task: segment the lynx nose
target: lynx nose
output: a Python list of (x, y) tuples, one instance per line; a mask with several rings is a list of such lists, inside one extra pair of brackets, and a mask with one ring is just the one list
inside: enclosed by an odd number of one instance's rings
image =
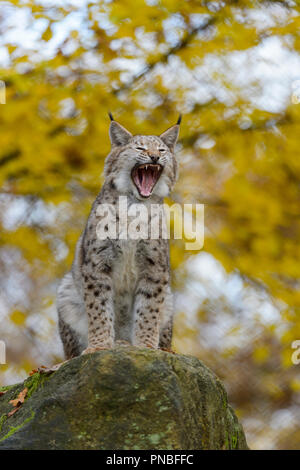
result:
[(156, 163), (158, 161), (159, 157), (159, 156), (154, 155), (150, 155), (150, 157), (153, 163)]

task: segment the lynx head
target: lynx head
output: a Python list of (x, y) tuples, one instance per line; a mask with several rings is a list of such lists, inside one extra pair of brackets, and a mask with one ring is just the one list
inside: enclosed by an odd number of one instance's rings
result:
[(110, 125), (109, 133), (112, 147), (111, 151), (106, 160), (104, 170), (106, 181), (112, 183), (121, 194), (134, 196), (139, 200), (144, 200), (154, 196), (161, 198), (167, 196), (172, 189), (177, 179), (177, 163), (174, 154), (174, 150), (178, 136), (181, 117), (179, 118), (177, 123), (158, 136), (150, 135), (133, 135), (113, 119), (110, 115), (112, 121)]

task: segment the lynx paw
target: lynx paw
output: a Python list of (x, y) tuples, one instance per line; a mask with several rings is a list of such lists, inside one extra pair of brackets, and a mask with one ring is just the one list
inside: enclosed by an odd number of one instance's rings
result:
[(155, 349), (153, 350), (158, 349), (158, 346), (148, 343), (138, 343), (134, 345), (139, 348), (144, 348)]
[(90, 354), (92, 354), (98, 351), (111, 349), (108, 347), (96, 346), (94, 347), (88, 347), (84, 350), (82, 351), (81, 355)]
[(171, 349), (166, 348), (162, 347), (158, 349), (160, 349), (160, 350), (171, 353), (172, 354), (176, 354), (176, 352)]
[(37, 372), (44, 374), (50, 374), (57, 371), (62, 365), (68, 362), (68, 360), (67, 360), (60, 363), (54, 365), (50, 367), (42, 366), (40, 366), (37, 370)]
[(130, 342), (123, 340), (118, 340), (115, 342), (115, 346), (118, 347), (128, 347), (132, 346)]

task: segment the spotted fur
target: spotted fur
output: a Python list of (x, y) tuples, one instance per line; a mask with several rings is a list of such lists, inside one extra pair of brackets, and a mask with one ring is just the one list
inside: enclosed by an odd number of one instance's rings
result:
[[(104, 240), (98, 238), (96, 232), (97, 225), (101, 219), (97, 210), (102, 203), (118, 206), (119, 196), (127, 196), (128, 210), (132, 204), (145, 204), (150, 209), (152, 203), (162, 205), (164, 197), (168, 196), (174, 185), (177, 177), (177, 164), (174, 154), (174, 150), (179, 130), (179, 124), (175, 125), (159, 136), (133, 135), (115, 121), (111, 121), (109, 133), (112, 147), (105, 163), (105, 182), (93, 205), (84, 231), (77, 244), (72, 270), (62, 280), (58, 289), (57, 302), (60, 334), (67, 358), (99, 349), (113, 348), (116, 343), (124, 342), (143, 347), (161, 348), (170, 348), (172, 338), (173, 304), (170, 282), (169, 251), (168, 241), (161, 237), (154, 239), (125, 240), (108, 238)], [(154, 162), (154, 158), (163, 168), (161, 175), (154, 187), (150, 197), (145, 200), (140, 194), (131, 177), (132, 170), (135, 165)]]

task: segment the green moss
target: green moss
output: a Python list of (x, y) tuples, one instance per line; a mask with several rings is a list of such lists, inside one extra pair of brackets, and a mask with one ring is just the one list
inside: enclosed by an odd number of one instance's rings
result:
[(148, 438), (151, 443), (155, 445), (159, 443), (161, 439), (164, 435), (165, 434), (153, 434), (148, 437)]
[(50, 377), (45, 374), (35, 373), (27, 379), (25, 380), (24, 384), (24, 388), (27, 386), (28, 390), (26, 398), (30, 398), (33, 394), (38, 388), (39, 386), (43, 386), (44, 384), (49, 378)]
[(238, 440), (237, 436), (232, 436), (232, 448), (235, 449), (236, 449)]
[(0, 419), (0, 432), (1, 432), (3, 425), (7, 419), (7, 415), (5, 414), (1, 416)]
[(4, 437), (0, 439), (0, 442), (4, 441), (6, 439), (14, 434), (19, 430), (27, 423), (31, 421), (34, 417), (35, 415), (34, 411), (32, 411), (30, 416), (26, 419), (19, 425), (15, 427), (10, 426), (10, 430), (9, 431)]
[(228, 433), (226, 429), (225, 434), (225, 441), (224, 448), (227, 450), (229, 450), (229, 444)]
[(5, 392), (17, 386), (15, 385), (7, 385), (9, 386), (4, 386), (0, 387), (0, 392)]
[(19, 424), (15, 426), (9, 426), (9, 420), (8, 411), (6, 408), (6, 412), (0, 416), (0, 433), (9, 430), (0, 440), (0, 443), (11, 436), (34, 418), (34, 411), (31, 411), (30, 417), (28, 414), (28, 408), (25, 414), (26, 418), (20, 423), (20, 417), (22, 421), (21, 411), (25, 403), (34, 393), (39, 387), (44, 385), (45, 382), (49, 377), (43, 374), (37, 373), (26, 379), (23, 384), (1, 387), (1, 391), (9, 392), (11, 390), (12, 392), (9, 397), (6, 401), (17, 398), (21, 390), (27, 387), (28, 391), (23, 404), (18, 411), (17, 421)]

